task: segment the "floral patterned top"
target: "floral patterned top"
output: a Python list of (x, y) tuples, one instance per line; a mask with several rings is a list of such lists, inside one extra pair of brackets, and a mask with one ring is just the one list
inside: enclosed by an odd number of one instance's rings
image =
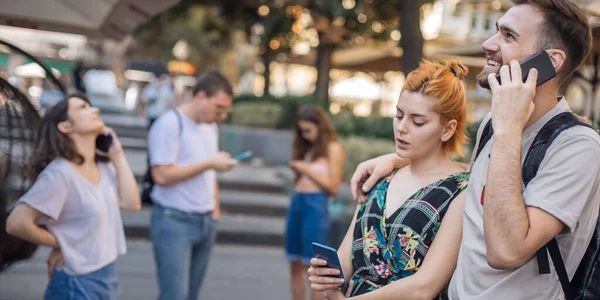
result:
[(390, 217), (386, 218), (384, 213), (386, 205), (385, 201), (389, 184), (397, 170), (386, 178), (380, 180), (370, 193), (367, 202), (359, 208), (353, 236), (352, 253), (352, 259), (355, 272), (351, 278), (354, 286), (351, 296), (357, 296), (375, 290), (392, 282), (414, 274), (418, 271), (431, 244), (441, 224), (443, 218), (451, 202), (467, 187), (470, 174), (466, 172), (454, 174), (423, 187), (407, 199)]

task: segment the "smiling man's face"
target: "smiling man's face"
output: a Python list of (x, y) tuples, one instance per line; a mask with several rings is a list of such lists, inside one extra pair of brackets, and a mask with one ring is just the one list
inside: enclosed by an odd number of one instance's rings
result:
[(513, 58), (520, 62), (539, 51), (536, 46), (540, 27), (544, 22), (544, 18), (542, 12), (530, 5), (526, 4), (517, 5), (508, 10), (506, 14), (497, 21), (497, 33), (484, 42), (482, 46), (486, 54), (487, 63), (483, 70), (477, 77), (477, 81), (480, 86), (489, 90), (488, 75), (492, 73), (498, 73), (502, 65), (508, 65)]

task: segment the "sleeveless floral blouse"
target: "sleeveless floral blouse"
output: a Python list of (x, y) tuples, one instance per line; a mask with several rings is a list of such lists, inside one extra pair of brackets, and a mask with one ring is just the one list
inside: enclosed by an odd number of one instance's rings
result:
[(371, 191), (367, 202), (359, 208), (353, 236), (352, 259), (355, 272), (351, 279), (355, 285), (350, 295), (355, 296), (375, 290), (397, 280), (415, 274), (419, 269), (438, 230), (450, 204), (467, 186), (470, 174), (466, 172), (454, 174), (423, 187), (405, 201), (390, 217), (386, 218), (384, 213), (386, 205), (385, 201), (389, 184), (397, 170), (386, 178), (380, 180)]

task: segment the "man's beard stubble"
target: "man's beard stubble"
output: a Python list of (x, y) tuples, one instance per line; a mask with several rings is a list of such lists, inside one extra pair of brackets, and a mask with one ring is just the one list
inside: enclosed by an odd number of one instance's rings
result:
[(484, 70), (483, 70), (476, 76), (476, 80), (479, 86), (485, 89), (486, 89), (490, 90), (491, 88), (489, 83), (488, 78), (489, 73)]

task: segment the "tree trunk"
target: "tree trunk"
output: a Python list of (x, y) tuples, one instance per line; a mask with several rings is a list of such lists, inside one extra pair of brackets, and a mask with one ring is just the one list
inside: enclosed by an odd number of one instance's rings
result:
[(318, 72), (315, 92), (315, 96), (318, 100), (323, 101), (324, 106), (327, 111), (329, 108), (329, 91), (330, 75), (330, 71), (332, 67), (332, 56), (335, 46), (330, 44), (323, 44), (318, 45), (317, 52), (317, 58), (316, 67)]
[(399, 19), (399, 30), (401, 34), (400, 46), (403, 50), (403, 54), (401, 58), (402, 70), (406, 75), (418, 67), (419, 64), (423, 57), (423, 51), (424, 39), (421, 32), (420, 23), (420, 8), (422, 4), (422, 0), (412, 0), (408, 1), (402, 0), (399, 3), (400, 18)]
[(270, 66), (272, 59), (273, 52), (267, 43), (265, 50), (265, 53), (263, 54), (264, 74), (263, 72), (264, 82), (264, 86), (263, 95), (268, 95), (270, 94), (269, 89), (270, 91)]

